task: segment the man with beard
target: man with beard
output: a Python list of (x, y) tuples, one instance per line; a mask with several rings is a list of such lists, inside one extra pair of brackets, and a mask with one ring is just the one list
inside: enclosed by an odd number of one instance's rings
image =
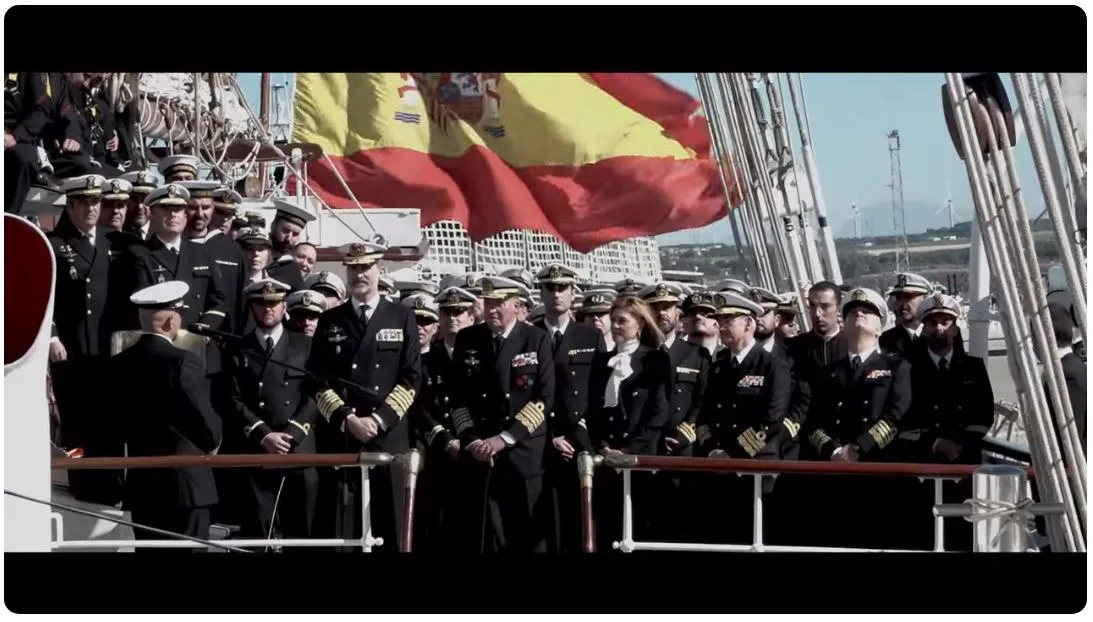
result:
[(882, 334), (880, 340), (880, 346), (883, 351), (901, 355), (905, 358), (909, 357), (912, 349), (920, 338), (922, 329), (917, 313), (917, 308), (933, 289), (931, 283), (920, 275), (909, 273), (898, 273), (897, 282), (890, 295), (895, 299), (896, 325)]
[[(69, 448), (82, 447), (85, 455), (99, 457), (124, 456), (112, 413), (104, 413), (97, 399), (104, 396), (100, 371), (109, 354), (112, 332), (121, 328), (124, 297), (132, 290), (118, 290), (123, 267), (115, 261), (116, 251), (106, 229), (98, 226), (103, 190), (106, 180), (99, 175), (87, 175), (65, 181), (62, 188), (66, 196), (64, 217), (47, 237), (57, 261), (53, 325), (49, 349), (50, 372), (61, 421), (62, 443)], [(76, 498), (111, 505), (119, 501), (121, 472), (117, 471), (77, 471), (68, 476)]]
[(446, 277), (441, 281), (440, 286), (441, 290), (451, 287), (458, 287), (463, 290), (469, 292), (475, 296), (475, 302), (471, 310), (475, 325), (483, 322), (485, 318), (484, 305), (483, 299), (481, 298), (483, 273), (472, 272), (460, 275), (453, 275)]
[(123, 180), (129, 182), (132, 186), (130, 191), (123, 230), (134, 235), (140, 240), (147, 240), (150, 234), (149, 227), (150, 208), (146, 204), (147, 195), (158, 187), (153, 172), (145, 170), (127, 172), (119, 177)]
[[(911, 404), (910, 365), (900, 356), (881, 351), (878, 343), (887, 309), (884, 299), (873, 290), (859, 288), (852, 291), (842, 307), (847, 352), (824, 372), (823, 391), (814, 391), (814, 407), (807, 422), (807, 438), (819, 459), (846, 462), (871, 461), (891, 461), (899, 457), (891, 448)], [(866, 476), (840, 476), (814, 485), (817, 490), (822, 490), (828, 499), (842, 498), (846, 503), (808, 526), (821, 531), (812, 535), (819, 540), (843, 546), (887, 548), (892, 539), (893, 507), (899, 508), (901, 498), (913, 492), (917, 482), (902, 482), (897, 479)]]
[(220, 329), (229, 312), (224, 303), (224, 288), (220, 274), (206, 247), (183, 237), (187, 220), (185, 211), (189, 201), (189, 191), (177, 184), (169, 184), (150, 193), (146, 199), (151, 209), (151, 237), (145, 244), (133, 247), (137, 287), (141, 288), (171, 280), (185, 281), (189, 286), (181, 313), (184, 327), (199, 322), (213, 329)]
[[(322, 420), (317, 428), (320, 451), (330, 453), (363, 451), (399, 454), (410, 450), (410, 426), (405, 418), (421, 385), (421, 357), (416, 320), (412, 311), (382, 298), (378, 289), (381, 259), (388, 248), (377, 244), (363, 242), (346, 245), (341, 250), (351, 294), (349, 302), (325, 313), (320, 319), (307, 368), (322, 378), (344, 378), (356, 386), (339, 386), (319, 380), (317, 401)], [(360, 478), (350, 468), (320, 472), (320, 499), (316, 522), (316, 535), (352, 539), (362, 537)], [(373, 533), (387, 542), (379, 551), (386, 553), (398, 553), (403, 532), (404, 512), (402, 471), (393, 465), (372, 468), (370, 479)], [(374, 394), (355, 387), (374, 387)]]
[[(256, 327), (244, 336), (237, 351), (225, 356), (226, 375), (232, 379), (229, 435), (237, 434), (240, 448), (245, 452), (279, 454), (315, 453), (315, 438), (311, 431), (318, 413), (307, 376), (278, 362), (301, 369), (306, 365), (312, 341), (305, 335), (284, 330), (283, 323), (287, 285), (269, 279), (248, 285), (243, 292)], [(317, 496), (318, 476), (316, 469), (309, 467), (285, 469), (265, 468), (247, 470), (250, 498), (243, 515), (241, 537), (263, 539), (275, 533), (289, 539), (310, 537)]]
[[(994, 397), (986, 366), (983, 360), (954, 347), (958, 333), (956, 323), (960, 313), (959, 303), (951, 297), (937, 293), (920, 301), (916, 310), (925, 347), (913, 349), (910, 357), (913, 403), (891, 448), (902, 462), (947, 463), (978, 465), (982, 462), (982, 440), (994, 422)], [(932, 503), (933, 486), (920, 486), (917, 493), (906, 500), (905, 527), (908, 548), (929, 548), (932, 517), (920, 510)], [(961, 520), (962, 525), (947, 525), (945, 530), (946, 550), (971, 550), (971, 525)], [(960, 503), (972, 496), (971, 478), (943, 483), (943, 492), (948, 499), (945, 503)], [(922, 520), (913, 520), (917, 514)]]
[(308, 275), (302, 282), (302, 289), (315, 291), (325, 296), (327, 304), (327, 310), (332, 309), (342, 304), (346, 297), (346, 288), (342, 279), (335, 274), (327, 271), (320, 271)]
[[(788, 362), (758, 346), (755, 339), (756, 319), (765, 312), (760, 305), (742, 296), (727, 291), (715, 295), (716, 315), (725, 348), (723, 356), (712, 365), (709, 384), (698, 419), (696, 455), (742, 459), (778, 459), (781, 454), (781, 444), (796, 437), (798, 423), (786, 418), (792, 390)], [(709, 520), (705, 528), (707, 541), (740, 543), (751, 540), (752, 514), (743, 510), (753, 496), (753, 478), (719, 475), (708, 480), (716, 488), (704, 497), (713, 505), (701, 514)], [(765, 497), (773, 492), (774, 478), (764, 476), (762, 492)]]
[(313, 221), (317, 218), (306, 210), (288, 202), (278, 200), (274, 202), (276, 206), (276, 215), (271, 225), (269, 235), (272, 245), (273, 261), (269, 269), (270, 276), (290, 285), (295, 290), (302, 288), (303, 274), (296, 262), (293, 252), (294, 247), (301, 241), (301, 237), (308, 223)]
[(197, 178), (200, 161), (196, 156), (183, 154), (166, 157), (158, 162), (158, 171), (163, 178), (165, 183), (191, 181)]
[[(682, 289), (673, 284), (659, 283), (645, 288), (640, 293), (641, 298), (651, 306), (657, 320), (659, 329), (665, 336), (664, 347), (669, 355), (672, 372), (668, 385), (669, 422), (662, 434), (664, 441), (656, 450), (659, 455), (691, 456), (696, 438), (695, 422), (700, 411), (712, 361), (708, 352), (700, 346), (688, 342), (680, 337)], [(682, 494), (680, 473), (664, 471), (653, 474), (661, 511), (654, 522), (659, 539), (665, 541), (681, 541), (686, 527), (682, 519), (688, 512), (690, 500)]]
[(711, 361), (716, 361), (718, 356), (724, 349), (721, 339), (719, 324), (715, 316), (717, 308), (712, 294), (705, 292), (690, 295), (684, 302), (682, 311), (686, 320), (691, 325), (691, 331), (688, 337), (688, 342), (702, 347), (710, 357)]
[[(544, 318), (535, 326), (549, 335), (554, 367), (554, 395), (546, 426), (552, 445), (547, 451), (544, 482), (554, 514), (553, 550), (560, 553), (580, 552), (580, 494), (575, 455), (583, 451), (595, 452), (585, 428), (578, 425), (586, 415), (589, 401), (588, 384), (593, 361), (596, 355), (606, 351), (600, 332), (593, 327), (578, 323), (572, 318), (571, 309), (577, 274), (571, 267), (552, 263), (540, 270), (536, 277), (544, 307)], [(531, 293), (516, 301), (522, 309)], [(522, 321), (521, 312), (518, 308), (517, 319)]]
[(288, 317), (286, 324), (290, 330), (301, 333), (309, 337), (313, 337), (320, 317), (327, 309), (326, 298), (318, 292), (307, 290), (300, 290), (289, 295), (286, 302), (287, 306), (286, 312)]
[(776, 311), (776, 315), (777, 321), (775, 331), (775, 339), (784, 346), (787, 341), (799, 334), (799, 326), (797, 322), (797, 295), (793, 293), (781, 294)]
[(546, 420), (554, 398), (554, 363), (550, 337), (542, 330), (517, 321), (517, 299), (528, 294), (519, 283), (500, 277), (485, 277), (482, 284), (488, 322), (465, 329), (457, 336), (451, 377), (454, 388), (451, 401), (453, 422), (464, 450), (480, 463), (475, 481), (485, 495), (486, 518), (483, 533), (483, 552), (498, 553), (546, 552), (548, 532), (542, 497), (544, 457), (548, 435)]
[(829, 281), (822, 281), (813, 285), (808, 292), (809, 311), (812, 322), (812, 330), (786, 341), (787, 352), (792, 360), (794, 370), (800, 381), (807, 383), (811, 394), (815, 399), (826, 383), (827, 367), (846, 356), (847, 346), (845, 338), (840, 335), (840, 302), (842, 293), (839, 286)]
[(122, 179), (104, 180), (101, 199), (102, 203), (98, 225), (112, 232), (121, 232), (124, 226), (129, 197), (132, 187), (130, 183)]
[(585, 292), (581, 307), (576, 315), (579, 322), (595, 327), (603, 337), (604, 352), (614, 348), (614, 342), (611, 333), (610, 319), (609, 314), (617, 295), (612, 289), (596, 289)]
[(187, 227), (184, 235), (190, 241), (205, 245), (208, 253), (220, 274), (224, 289), (224, 306), (231, 311), (221, 329), (227, 332), (236, 332), (240, 329), (249, 313), (249, 309), (241, 297), (241, 293), (246, 284), (244, 273), (242, 269), (243, 255), (239, 245), (222, 234), (218, 226), (225, 218), (225, 191), (233, 192), (222, 188), (216, 181), (184, 181), (177, 184), (187, 189), (190, 195), (187, 207)]

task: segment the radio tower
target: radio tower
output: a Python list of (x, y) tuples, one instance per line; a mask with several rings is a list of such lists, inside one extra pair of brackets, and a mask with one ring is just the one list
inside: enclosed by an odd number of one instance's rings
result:
[(893, 235), (895, 239), (895, 271), (898, 272), (910, 269), (909, 255), (904, 208), (904, 197), (902, 181), (902, 171), (900, 150), (901, 144), (898, 130), (892, 130), (887, 136), (889, 143), (891, 174), (891, 181), (890, 186), (892, 194), (893, 216)]

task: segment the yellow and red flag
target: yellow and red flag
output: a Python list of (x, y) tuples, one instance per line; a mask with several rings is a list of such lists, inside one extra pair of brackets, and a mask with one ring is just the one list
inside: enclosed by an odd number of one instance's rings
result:
[[(706, 120), (697, 114), (699, 102), (651, 74), (501, 73), (428, 74), (392, 73), (301, 73), (296, 76), (293, 142), (318, 143), (359, 201), (366, 206), (421, 209), (423, 225), (446, 219), (460, 221), (476, 241), (510, 228), (532, 229), (552, 233), (582, 253), (612, 241), (704, 226), (727, 215), (728, 204), (716, 164), (711, 158)], [(326, 160), (308, 165), (310, 187), (332, 208), (357, 208)]]

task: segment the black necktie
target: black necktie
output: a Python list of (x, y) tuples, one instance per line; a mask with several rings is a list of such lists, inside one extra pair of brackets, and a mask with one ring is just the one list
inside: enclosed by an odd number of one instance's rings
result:
[(856, 371), (860, 368), (862, 364), (862, 360), (859, 355), (855, 355), (851, 360), (851, 364), (852, 370)]
[(494, 344), (494, 352), (495, 356), (499, 355), (501, 351), (504, 341), (504, 336), (499, 334), (494, 336), (493, 340)]
[(272, 352), (274, 348), (274, 344), (273, 340), (271, 336), (267, 336), (265, 339), (265, 353), (267, 357), (271, 356)]
[(730, 353), (729, 356), (729, 365), (730, 369), (736, 369), (739, 365), (739, 363), (736, 356)]
[(177, 247), (172, 247), (174, 246), (168, 248), (173, 255), (177, 256), (179, 252)]
[(553, 335), (553, 349), (555, 353), (560, 349), (561, 344), (563, 337), (562, 333), (559, 331), (555, 331)]
[(937, 365), (940, 372), (945, 372), (948, 370), (949, 366), (947, 359), (943, 358), (940, 358)]
[(366, 328), (368, 324), (368, 315), (369, 305), (362, 305), (359, 310), (360, 315), (360, 319), (362, 326)]

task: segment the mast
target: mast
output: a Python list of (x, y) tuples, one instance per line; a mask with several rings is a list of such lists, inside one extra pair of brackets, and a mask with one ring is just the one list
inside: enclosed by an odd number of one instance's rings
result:
[[(271, 82), (271, 74), (267, 72), (262, 72), (260, 84), (260, 122), (265, 134), (269, 136), (270, 126), (270, 104)], [(261, 163), (259, 167), (260, 189), (261, 195), (264, 195), (269, 186), (269, 171), (267, 163)]]

